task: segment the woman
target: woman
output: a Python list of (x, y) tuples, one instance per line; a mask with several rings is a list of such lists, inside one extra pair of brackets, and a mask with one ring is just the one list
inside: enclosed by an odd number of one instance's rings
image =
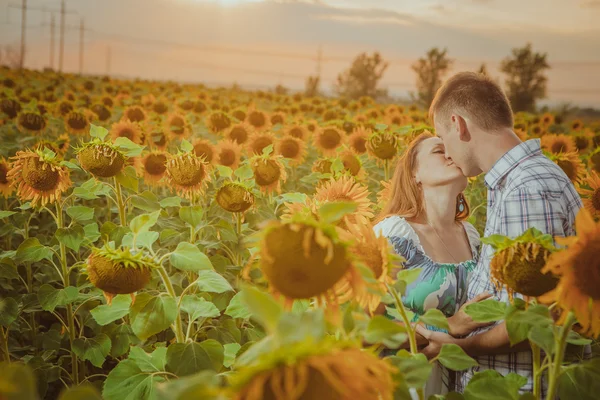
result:
[[(480, 240), (477, 230), (465, 220), (469, 215), (469, 207), (462, 193), (468, 183), (467, 179), (456, 165), (445, 157), (443, 142), (428, 131), (414, 139), (398, 162), (392, 180), (390, 199), (376, 220), (374, 228), (376, 234), (386, 236), (398, 254), (405, 258), (404, 269), (421, 268), (420, 276), (408, 286), (402, 300), (404, 305), (414, 313), (413, 323), (430, 308), (437, 308), (448, 317), (450, 329), (449, 333), (455, 336), (463, 336), (481, 325), (473, 322), (460, 308), (466, 304), (468, 279), (477, 262)], [(450, 372), (437, 362), (425, 389), (425, 398), (432, 394), (444, 394), (453, 389)], [(475, 300), (482, 300), (490, 295), (486, 295)]]

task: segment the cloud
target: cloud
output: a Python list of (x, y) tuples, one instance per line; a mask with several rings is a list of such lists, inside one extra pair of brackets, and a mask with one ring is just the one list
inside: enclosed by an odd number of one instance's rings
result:
[(395, 24), (409, 26), (414, 24), (413, 21), (405, 18), (401, 18), (397, 16), (389, 16), (385, 17), (381, 16), (367, 16), (353, 15), (331, 14), (321, 14), (312, 16), (312, 18), (319, 20), (327, 20), (340, 22), (344, 23), (363, 24)]

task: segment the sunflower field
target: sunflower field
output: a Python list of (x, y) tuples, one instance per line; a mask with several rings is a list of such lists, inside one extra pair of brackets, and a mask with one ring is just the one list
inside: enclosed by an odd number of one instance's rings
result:
[[(384, 238), (375, 236), (370, 224), (387, 200), (396, 159), (414, 136), (428, 129), (427, 112), (414, 106), (379, 104), (366, 97), (355, 101), (193, 85), (2, 69), (0, 79), (0, 399), (103, 399), (107, 400), (184, 399), (424, 399), (423, 388), (436, 361), (457, 372), (478, 364), (456, 345), (444, 345), (437, 359), (429, 360), (417, 351), (413, 314), (401, 304), (401, 295), (419, 271), (402, 269), (402, 262)], [(600, 361), (595, 340), (600, 331), (600, 121), (562, 120), (557, 114), (516, 114), (515, 131), (522, 139), (540, 138), (545, 152), (575, 183), (586, 206), (577, 219), (578, 237), (564, 239), (565, 248), (554, 248), (550, 239), (531, 230), (518, 239), (490, 238), (498, 252), (491, 269), (498, 283), (528, 295), (528, 301), (514, 299), (510, 305), (489, 300), (469, 306), (468, 313), (479, 322), (506, 320), (511, 342), (530, 340), (537, 379), (533, 393), (519, 393), (526, 378), (480, 371), (462, 394), (438, 395), (435, 399), (540, 399), (540, 377), (547, 377), (549, 398), (592, 399), (600, 392)], [(486, 190), (481, 176), (471, 180), (466, 195), (471, 208), (470, 220), (482, 233), (486, 220)], [(514, 265), (528, 265), (528, 279), (540, 283), (525, 289), (510, 271)], [(441, 328), (449, 326), (443, 313), (431, 309), (418, 320)], [(405, 324), (397, 324), (379, 312), (382, 306)], [(582, 355), (586, 345), (593, 357)], [(395, 350), (383, 358), (382, 349)]]

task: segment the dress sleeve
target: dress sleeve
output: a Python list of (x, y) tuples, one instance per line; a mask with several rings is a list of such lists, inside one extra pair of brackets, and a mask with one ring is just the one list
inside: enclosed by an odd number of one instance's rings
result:
[(374, 229), (376, 236), (382, 235), (389, 239), (394, 236), (397, 236), (406, 238), (418, 243), (418, 237), (415, 238), (416, 235), (413, 230), (405, 219), (399, 216), (391, 216), (386, 218), (382, 221), (375, 225), (373, 229)]

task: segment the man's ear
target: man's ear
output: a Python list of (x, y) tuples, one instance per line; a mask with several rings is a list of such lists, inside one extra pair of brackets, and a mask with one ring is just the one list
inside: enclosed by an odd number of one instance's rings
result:
[(452, 116), (453, 123), (455, 127), (458, 134), (460, 140), (466, 142), (470, 141), (471, 139), (471, 135), (467, 125), (467, 123), (463, 117), (456, 114)]

